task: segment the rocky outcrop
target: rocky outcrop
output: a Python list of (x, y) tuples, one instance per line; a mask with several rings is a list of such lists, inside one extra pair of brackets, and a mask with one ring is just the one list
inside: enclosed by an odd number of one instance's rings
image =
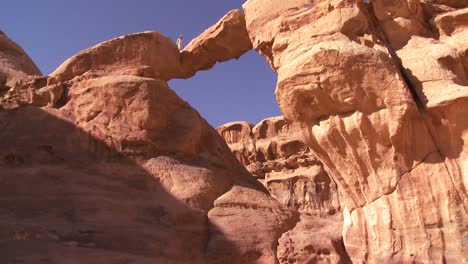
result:
[(213, 67), (216, 63), (238, 58), (246, 52), (253, 48), (246, 30), (244, 13), (240, 10), (232, 10), (222, 18), (214, 25), (209, 28), (188, 44), (181, 53), (180, 59), (181, 63), (181, 75), (176, 77), (183, 78), (188, 78), (193, 76), (198, 70), (207, 70)]
[(3, 108), (10, 109), (23, 105), (29, 105), (41, 107), (44, 106), (56, 106), (62, 98), (64, 91), (64, 86), (59, 78), (33, 75), (25, 77), (17, 81), (13, 87), (8, 87), (8, 89), (0, 98), (0, 103)]
[(29, 75), (41, 75), (40, 71), (31, 59), (20, 46), (10, 39), (9, 39), (7, 35), (1, 31), (0, 32), (0, 96), (10, 88), (13, 87), (18, 80)]
[(280, 263), (349, 263), (349, 259), (344, 248), (341, 228), (343, 224), (341, 208), (337, 187), (325, 171), (322, 164), (307, 145), (304, 139), (304, 127), (299, 123), (290, 123), (281, 116), (266, 119), (254, 126), (245, 122), (234, 122), (226, 124), (218, 128), (218, 132), (223, 136), (234, 155), (259, 181), (263, 183), (273, 197), (286, 207), (301, 214), (301, 219), (294, 228), (283, 234), (278, 243), (278, 259)]
[(468, 7), (468, 3), (466, 1), (462, 0), (422, 0), (422, 2), (432, 4), (439, 8), (442, 6), (442, 8), (450, 7), (453, 8), (463, 8)]
[[(450, 44), (443, 34), (433, 33), (432, 21), (439, 26), (441, 20), (432, 18), (430, 10), (439, 10), (439, 15), (449, 14), (443, 8), (426, 3), (422, 7), (419, 1), (371, 1), (370, 5), (357, 1), (277, 1), (249, 0), (244, 5), (248, 31), (254, 47), (262, 54), (278, 74), (276, 96), (282, 111), (287, 119), (301, 122), (307, 135), (307, 144), (323, 164), (326, 172), (336, 183), (345, 207), (344, 244), (353, 262), (380, 263), (462, 263), (466, 260), (464, 234), (466, 230), (466, 153), (465, 147), (467, 126), (460, 113), (465, 112), (468, 106), (464, 93), (466, 87), (463, 80), (466, 69), (460, 56), (458, 44)], [(431, 86), (445, 89), (449, 83), (450, 92), (431, 90)], [(423, 47), (423, 43), (433, 48), (416, 52), (417, 47)], [(463, 29), (459, 28), (454, 35), (463, 34)], [(426, 102), (421, 97), (421, 93), (428, 97)], [(403, 55), (406, 48), (409, 55)]]
[(170, 72), (179, 70), (178, 51), (174, 44), (157, 32), (144, 32), (118, 38), (88, 49), (69, 59), (50, 76), (28, 76), (8, 91), (9, 101), (1, 101), (5, 109), (0, 111), (0, 178), (2, 195), (0, 225), (0, 254), (3, 261), (33, 263), (41, 262), (60, 263), (72, 259), (81, 263), (117, 263), (124, 262), (149, 263), (275, 263), (278, 239), (298, 221), (298, 216), (269, 196), (267, 190), (244, 169), (230, 152), (224, 141), (190, 105), (178, 97), (168, 86), (165, 80)]
[(227, 142), (229, 147), (238, 160), (245, 166), (248, 171), (267, 187), (271, 195), (282, 204), (298, 212), (317, 216), (332, 215), (340, 212), (340, 203), (336, 186), (323, 169), (323, 165), (305, 143), (303, 129), (299, 123), (290, 123), (280, 116), (266, 119), (254, 126), (245, 122), (234, 122), (223, 125), (217, 129)]
[[(181, 53), (167, 37), (155, 32), (144, 32), (116, 38), (81, 52), (68, 60), (49, 76), (42, 76), (23, 50), (0, 33), (0, 190), (2, 194), (0, 218), (0, 254), (7, 263), (59, 263), (72, 259), (81, 263), (345, 263), (466, 263), (467, 198), (468, 84), (466, 1), (452, 0), (371, 0), (369, 4), (359, 0), (249, 0), (243, 5), (245, 12), (233, 11), (196, 39)], [(244, 122), (230, 123), (218, 129), (235, 155), (231, 154), (222, 137), (189, 105), (178, 97), (166, 84), (170, 78), (189, 78), (197, 71), (211, 68), (215, 63), (238, 57), (252, 47), (257, 50), (278, 74), (276, 96), (284, 117), (267, 119), (254, 126)], [(242, 165), (258, 178), (252, 177)]]

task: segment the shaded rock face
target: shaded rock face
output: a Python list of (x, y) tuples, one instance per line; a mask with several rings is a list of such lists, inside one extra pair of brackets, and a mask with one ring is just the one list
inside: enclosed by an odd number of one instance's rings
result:
[[(354, 0), (290, 0), (249, 0), (244, 4), (245, 16), (239, 11), (232, 11), (190, 44), (181, 55), (171, 40), (155, 32), (144, 32), (113, 39), (81, 52), (68, 60), (49, 76), (42, 76), (23, 50), (0, 33), (0, 189), (2, 193), (0, 220), (0, 256), (8, 262), (41, 263), (321, 263), (466, 263), (467, 190), (468, 89), (466, 1), (453, 0), (399, 1), (371, 0), (369, 4)], [(230, 123), (218, 129), (235, 155), (231, 154), (222, 137), (190, 106), (168, 88), (167, 79), (191, 77), (196, 71), (211, 68), (215, 63), (238, 57), (252, 46), (262, 54), (278, 75), (276, 97), (285, 117), (267, 119), (255, 126), (242, 122)], [(251, 172), (264, 186), (247, 172)]]
[(460, 6), (454, 1), (383, 1), (375, 0), (368, 4), (358, 1), (331, 0), (327, 1), (281, 1), (251, 0), (244, 4), (248, 31), (254, 47), (262, 54), (278, 74), (276, 97), (286, 119), (298, 121), (305, 127), (307, 144), (323, 164), (326, 172), (337, 185), (342, 203), (346, 204), (343, 231), (345, 247), (352, 261), (358, 263), (466, 263), (467, 196), (466, 148), (468, 121), (462, 115), (468, 111), (466, 76), (466, 23), (464, 19), (465, 9), (453, 9)]
[(299, 220), (296, 213), (279, 204), (238, 162), (217, 132), (187, 103), (182, 100), (167, 86), (166, 79), (181, 73), (177, 47), (165, 37), (155, 32), (143, 32), (114, 39), (81, 52), (64, 63), (50, 76), (29, 76), (21, 80), (2, 97), (0, 115), (0, 188), (2, 192), (0, 219), (0, 253), (3, 261), (17, 263), (169, 263), (276, 263), (278, 239)]

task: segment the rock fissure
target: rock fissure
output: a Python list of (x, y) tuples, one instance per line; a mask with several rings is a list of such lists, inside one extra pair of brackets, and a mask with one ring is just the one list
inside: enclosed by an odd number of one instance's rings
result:
[(426, 111), (425, 103), (419, 96), (416, 89), (413, 84), (410, 78), (407, 74), (402, 62), (401, 58), (397, 55), (396, 51), (390, 46), (390, 42), (385, 31), (381, 27), (375, 14), (374, 9), (372, 2), (367, 4), (367, 10), (370, 16), (370, 21), (376, 29), (380, 37), (383, 41), (388, 51), (398, 70), (399, 74), (402, 78), (407, 88), (410, 92), (414, 101), (421, 113), (425, 113)]
[[(459, 190), (455, 181), (451, 172), (446, 163), (446, 157), (443, 152), (438, 139), (429, 120), (431, 114), (427, 110), (426, 104), (422, 98), (418, 94), (417, 88), (415, 87), (419, 84), (415, 84), (408, 75), (408, 70), (403, 65), (402, 60), (393, 47), (391, 47), (389, 39), (385, 31), (382, 29), (374, 12), (374, 8), (371, 1), (369, 5), (368, 11), (371, 17), (371, 21), (378, 30), (379, 34), (386, 44), (386, 48), (387, 48), (399, 71), (399, 72), (412, 95), (413, 98), (422, 116), (423, 121), (432, 141), (435, 145), (444, 165), (445, 169), (449, 176), (455, 188), (456, 194), (459, 199), (463, 200)], [(435, 78), (430, 80), (424, 80), (418, 82), (423, 83), (435, 82), (447, 79), (439, 79)], [(466, 213), (467, 211), (466, 204), (463, 207)]]

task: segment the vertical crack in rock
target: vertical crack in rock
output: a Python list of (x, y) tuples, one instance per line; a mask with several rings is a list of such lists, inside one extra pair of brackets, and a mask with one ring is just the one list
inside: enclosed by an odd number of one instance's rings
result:
[[(422, 115), (422, 119), (432, 140), (435, 145), (440, 156), (443, 162), (445, 169), (449, 176), (452, 183), (455, 188), (456, 194), (460, 200), (463, 200), (458, 187), (446, 163), (446, 155), (442, 151), (439, 140), (437, 140), (436, 133), (430, 121), (431, 113), (427, 111), (426, 103), (424, 101), (418, 94), (417, 89), (411, 79), (403, 65), (402, 59), (398, 56), (394, 48), (390, 44), (389, 38), (385, 32), (382, 28), (375, 14), (372, 2), (366, 4), (368, 13), (369, 13), (371, 23), (375, 27), (377, 32), (380, 36), (379, 37), (384, 41), (385, 45), (388, 50), (391, 57), (395, 64), (398, 69), (399, 73), (411, 94), (413, 99)], [(464, 204), (463, 207), (466, 214), (467, 209)]]
[(373, 26), (376, 30), (379, 36), (383, 41), (385, 45), (388, 50), (391, 57), (395, 64), (398, 69), (398, 71), (403, 80), (411, 94), (419, 110), (423, 113), (427, 112), (426, 111), (425, 103), (423, 101), (419, 96), (408, 75), (407, 75), (401, 59), (397, 54), (395, 50), (391, 47), (389, 39), (384, 31), (381, 27), (379, 22), (375, 14), (372, 2), (366, 4), (367, 10), (369, 15), (369, 19)]

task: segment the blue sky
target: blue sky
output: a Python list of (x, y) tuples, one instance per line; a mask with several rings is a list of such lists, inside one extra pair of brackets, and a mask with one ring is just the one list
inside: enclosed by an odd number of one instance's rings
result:
[[(33, 0), (15, 0), (2, 3), (2, 14), (0, 18), (0, 29), (25, 49), (44, 74), (49, 74), (65, 60), (80, 51), (101, 42), (121, 35), (148, 30), (158, 31), (175, 40), (179, 34), (183, 34), (186, 43), (217, 21), (229, 11), (242, 6), (243, 0), (231, 0), (227, 1), (213, 0), (194, 1), (178, 0), (157, 1), (153, 0), (86, 0), (74, 1), (52, 0), (37, 1)], [(261, 56), (252, 51), (244, 55), (238, 60), (233, 60), (216, 65), (212, 70), (200, 72), (189, 80), (172, 80), (169, 85), (185, 100), (193, 106), (215, 127), (228, 122), (242, 120), (256, 123), (264, 118), (281, 114), (274, 99), (274, 90), (276, 82), (276, 75)]]

